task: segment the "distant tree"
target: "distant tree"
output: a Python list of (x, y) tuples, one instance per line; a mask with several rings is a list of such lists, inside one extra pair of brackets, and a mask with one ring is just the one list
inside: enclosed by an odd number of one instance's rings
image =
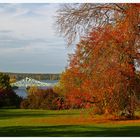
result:
[(10, 85), (9, 79), (10, 80), (9, 76), (2, 73), (0, 73), (0, 107), (8, 106), (12, 106), (19, 107), (20, 103), (22, 100), (22, 98), (17, 95), (16, 94), (12, 89)]
[(14, 76), (10, 76), (10, 83), (15, 83), (16, 81), (16, 76), (12, 75)]
[(31, 88), (30, 86), (27, 90), (28, 96), (33, 95), (35, 95), (39, 90), (37, 87), (33, 86)]
[(10, 80), (9, 76), (2, 73), (0, 73), (0, 89), (10, 89), (11, 88), (9, 80)]

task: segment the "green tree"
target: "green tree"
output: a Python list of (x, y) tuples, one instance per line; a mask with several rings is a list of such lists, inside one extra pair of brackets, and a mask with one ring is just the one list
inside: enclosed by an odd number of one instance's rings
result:
[(22, 98), (17, 95), (16, 94), (12, 89), (12, 87), (10, 85), (9, 79), (10, 80), (9, 76), (2, 73), (0, 73), (0, 107), (9, 106), (19, 107), (20, 103), (22, 100)]
[(9, 76), (2, 73), (0, 73), (0, 89), (10, 89), (11, 88), (10, 84), (9, 80), (10, 82), (10, 80)]

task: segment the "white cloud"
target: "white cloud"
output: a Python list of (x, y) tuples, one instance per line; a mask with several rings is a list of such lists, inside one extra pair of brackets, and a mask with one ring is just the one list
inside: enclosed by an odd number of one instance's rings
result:
[[(36, 37), (40, 36), (43, 38), (49, 37), (51, 35), (55, 36), (54, 35), (54, 31), (55, 33), (54, 27), (52, 27), (54, 22), (54, 17), (52, 16), (56, 14), (55, 13), (57, 6), (56, 4), (48, 5), (44, 4), (46, 5), (33, 6), (35, 7), (25, 4), (11, 4), (6, 6), (5, 7), (5, 12), (0, 12), (0, 17), (1, 15), (0, 21), (1, 25), (0, 26), (0, 31), (1, 29), (8, 30), (14, 30), (14, 31), (19, 38), (19, 36), (30, 37)], [(33, 17), (31, 14), (31, 13), (35, 15)], [(36, 5), (38, 4), (33, 4)]]
[(53, 26), (55, 21), (54, 16), (58, 6), (57, 4), (0, 4), (0, 60), (0, 68), (6, 71), (25, 72), (45, 72), (62, 71), (67, 63), (67, 53), (70, 51), (66, 49), (66, 44), (62, 38), (58, 37), (55, 33), (56, 31), (54, 26)]

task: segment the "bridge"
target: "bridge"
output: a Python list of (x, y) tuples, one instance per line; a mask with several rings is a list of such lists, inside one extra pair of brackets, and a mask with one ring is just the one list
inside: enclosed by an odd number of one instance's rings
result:
[(38, 81), (34, 79), (26, 77), (26, 78), (19, 81), (11, 84), (12, 87), (16, 86), (17, 87), (29, 87), (33, 86), (42, 87), (50, 87), (51, 85), (51, 84), (43, 82)]

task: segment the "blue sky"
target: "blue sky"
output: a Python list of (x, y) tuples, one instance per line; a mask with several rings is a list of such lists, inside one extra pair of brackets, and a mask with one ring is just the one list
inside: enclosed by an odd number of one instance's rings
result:
[(55, 27), (55, 22), (56, 10), (59, 8), (60, 4), (22, 4), (18, 4), (14, 3), (10, 4), (2, 4), (1, 2), (0, 7), (0, 71), (13, 72), (21, 72), (44, 73), (59, 73), (63, 71), (68, 64), (67, 60), (69, 59), (67, 54), (72, 52), (72, 48), (67, 48), (66, 42), (65, 42), (64, 38), (59, 36)]

